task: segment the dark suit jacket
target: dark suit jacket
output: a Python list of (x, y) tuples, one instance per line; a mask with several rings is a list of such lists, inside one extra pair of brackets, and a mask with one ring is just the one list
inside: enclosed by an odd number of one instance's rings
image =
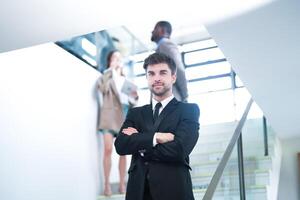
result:
[(183, 63), (181, 54), (178, 49), (177, 45), (167, 38), (164, 38), (164, 40), (158, 47), (156, 51), (157, 52), (162, 53), (167, 55), (173, 59), (176, 65), (177, 69), (177, 78), (175, 83), (173, 86), (173, 93), (176, 99), (180, 101), (187, 101), (188, 96), (187, 81), (185, 73), (185, 67)]
[[(128, 127), (135, 127), (139, 132), (129, 136), (120, 132), (115, 141), (115, 147), (118, 154), (123, 155), (132, 155), (131, 165), (128, 171), (129, 177), (127, 187), (126, 200), (143, 200), (145, 178), (148, 179), (150, 191), (155, 200), (193, 200), (192, 184), (189, 169), (189, 155), (193, 149), (198, 139), (199, 123), (198, 123), (200, 111), (196, 104), (183, 103), (178, 101), (174, 98), (163, 110), (159, 116), (155, 124), (153, 124), (153, 113), (151, 105), (146, 105), (142, 107), (137, 107), (130, 110), (121, 129)], [(175, 136), (173, 141), (163, 144), (158, 144), (153, 148), (153, 137), (155, 132), (172, 132)], [(145, 156), (140, 156), (142, 152)]]

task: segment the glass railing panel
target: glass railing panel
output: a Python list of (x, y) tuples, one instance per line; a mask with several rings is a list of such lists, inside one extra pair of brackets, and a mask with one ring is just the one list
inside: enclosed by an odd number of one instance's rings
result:
[(210, 125), (205, 125), (201, 126), (198, 142), (196, 146), (190, 156), (190, 165), (192, 169), (191, 173), (195, 198), (200, 200), (203, 196), (220, 162), (220, 161), (224, 154), (225, 150), (228, 145), (233, 133), (236, 126), (237, 126), (237, 122), (228, 122), (218, 123)]
[[(214, 174), (212, 174), (212, 178), (205, 194), (204, 199), (208, 200), (213, 199), (240, 199), (242, 193), (244, 194), (240, 188), (240, 174), (243, 171), (239, 162), (242, 158), (241, 149), (239, 144), (238, 146), (237, 140), (240, 135), (241, 129), (245, 121), (247, 121), (247, 116), (248, 112), (251, 107), (252, 100), (247, 100), (245, 106), (245, 102), (241, 101), (241, 105), (244, 105), (244, 110), (242, 117), (238, 117), (240, 121), (235, 120), (236, 123), (231, 133), (227, 144), (224, 150), (222, 157), (220, 157), (220, 161), (216, 169)], [(235, 109), (239, 105), (235, 102)]]
[(271, 157), (263, 155), (265, 151), (264, 140), (264, 136), (263, 119), (262, 112), (256, 104), (254, 104), (250, 111), (247, 119), (242, 130), (244, 169), (245, 191), (245, 195), (247, 200), (266, 199), (266, 186), (268, 183), (268, 176), (269, 170), (271, 166)]
[(238, 165), (237, 152), (237, 147), (235, 144), (235, 146), (223, 172), (222, 176), (219, 182), (212, 199), (214, 200), (218, 200), (220, 199), (224, 200), (239, 199), (240, 194), (239, 187)]

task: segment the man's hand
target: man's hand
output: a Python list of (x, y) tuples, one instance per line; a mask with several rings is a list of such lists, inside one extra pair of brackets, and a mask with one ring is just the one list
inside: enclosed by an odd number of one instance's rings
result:
[(131, 127), (127, 127), (129, 128), (125, 128), (122, 130), (122, 134), (123, 133), (130, 136), (131, 135), (135, 133), (139, 133), (138, 132), (135, 128)]
[(175, 140), (174, 139), (174, 134), (170, 133), (165, 133), (157, 132), (156, 135), (156, 140), (158, 144), (161, 144)]

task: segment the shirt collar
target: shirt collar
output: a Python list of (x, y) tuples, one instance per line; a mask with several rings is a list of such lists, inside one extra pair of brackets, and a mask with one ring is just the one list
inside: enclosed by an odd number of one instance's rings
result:
[[(174, 97), (173, 93), (172, 95), (168, 97), (159, 103), (163, 104), (162, 105), (161, 109), (159, 110), (161, 111), (165, 108), (170, 101), (174, 98)], [(153, 98), (152, 99), (152, 110), (155, 110), (155, 105), (159, 102), (157, 101)]]
[(167, 40), (167, 38), (163, 37), (157, 42), (157, 47), (159, 47), (163, 42)]

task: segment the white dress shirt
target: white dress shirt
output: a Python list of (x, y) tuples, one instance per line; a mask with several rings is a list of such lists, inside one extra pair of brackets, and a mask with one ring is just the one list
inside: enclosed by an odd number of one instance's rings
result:
[[(167, 105), (174, 97), (174, 95), (170, 95), (172, 96), (168, 97), (159, 103), (163, 104), (162, 105), (159, 110), (159, 115), (162, 111)], [(159, 102), (157, 101), (156, 101), (153, 97), (152, 100), (152, 107), (153, 113), (154, 115), (155, 105)], [(156, 136), (157, 133), (155, 133), (153, 139), (153, 146), (156, 146), (157, 145)]]

